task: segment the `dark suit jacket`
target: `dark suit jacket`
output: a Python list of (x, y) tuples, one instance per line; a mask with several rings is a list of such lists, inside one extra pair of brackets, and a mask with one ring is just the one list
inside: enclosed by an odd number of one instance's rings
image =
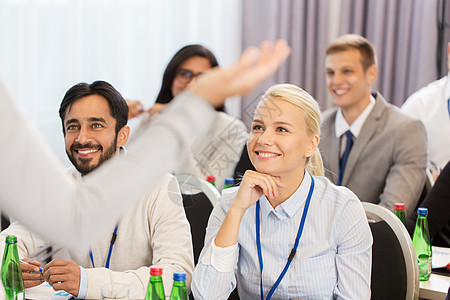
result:
[[(357, 138), (349, 155), (342, 181), (342, 185), (348, 187), (363, 201), (379, 204), (393, 211), (396, 201), (405, 203), (407, 214), (411, 214), (415, 207), (424, 185), (426, 176), (427, 154), (427, 144), (425, 128), (420, 121), (412, 119), (404, 114), (396, 107), (387, 103), (379, 93), (373, 93), (376, 101)], [(335, 120), (337, 111), (336, 107), (326, 111), (322, 115), (321, 139), (319, 147), (323, 157), (325, 169), (325, 176), (336, 184), (339, 172), (339, 140), (335, 134)]]

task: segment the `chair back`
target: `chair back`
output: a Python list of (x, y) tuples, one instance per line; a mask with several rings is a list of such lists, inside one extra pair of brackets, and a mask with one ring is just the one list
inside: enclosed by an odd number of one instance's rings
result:
[(187, 219), (190, 223), (194, 255), (194, 263), (197, 264), (200, 253), (203, 248), (208, 220), (214, 206), (218, 201), (220, 195), (216, 188), (208, 182), (189, 174), (177, 174), (175, 176), (178, 181), (183, 199), (183, 203)]
[(0, 231), (2, 231), (9, 227), (9, 226), (11, 223), (11, 222), (8, 216), (4, 213), (0, 211)]
[(419, 285), (418, 264), (413, 244), (411, 239), (406, 229), (399, 219), (391, 212), (385, 208), (372, 203), (362, 202), (373, 236), (372, 258), (371, 299), (397, 299), (418, 299), (419, 293)]

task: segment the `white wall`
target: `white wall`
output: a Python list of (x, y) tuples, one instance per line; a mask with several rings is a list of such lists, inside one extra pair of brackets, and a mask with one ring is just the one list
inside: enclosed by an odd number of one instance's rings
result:
[[(65, 155), (58, 111), (60, 102), (66, 90), (78, 82), (108, 81), (120, 91), (127, 99), (140, 99), (147, 107), (153, 103), (159, 89), (164, 68), (171, 57), (181, 47), (190, 43), (200, 43), (211, 49), (216, 55), (221, 65), (228, 65), (237, 59), (241, 50), (241, 0), (53, 0), (2, 0), (0, 4), (0, 72), (6, 80), (14, 95), (38, 127), (65, 165), (71, 165)], [(227, 106), (228, 111), (235, 116), (239, 114), (239, 104), (232, 100)]]

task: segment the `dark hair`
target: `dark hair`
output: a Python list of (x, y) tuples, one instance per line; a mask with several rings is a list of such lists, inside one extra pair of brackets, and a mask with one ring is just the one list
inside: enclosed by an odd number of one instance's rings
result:
[[(185, 46), (178, 51), (172, 58), (168, 64), (164, 72), (160, 91), (155, 102), (158, 103), (169, 103), (174, 97), (172, 93), (172, 86), (175, 76), (177, 70), (181, 64), (189, 58), (197, 56), (205, 58), (210, 62), (211, 68), (219, 65), (214, 55), (210, 50), (205, 47), (201, 45), (194, 44)], [(215, 109), (219, 111), (224, 111), (224, 106)]]
[(345, 51), (351, 49), (355, 49), (359, 51), (361, 55), (361, 63), (365, 72), (371, 65), (377, 65), (376, 51), (373, 45), (365, 38), (359, 35), (355, 34), (346, 34), (336, 39), (329, 44), (326, 50), (326, 56), (338, 52)]
[(79, 83), (70, 88), (66, 93), (60, 105), (59, 113), (62, 123), (63, 131), (65, 134), (64, 121), (66, 112), (75, 102), (81, 98), (93, 95), (99, 95), (104, 97), (109, 104), (111, 116), (116, 120), (116, 125), (115, 129), (117, 134), (123, 126), (127, 125), (128, 117), (128, 107), (126, 101), (118, 91), (110, 84), (104, 81), (96, 81), (91, 84), (85, 83)]

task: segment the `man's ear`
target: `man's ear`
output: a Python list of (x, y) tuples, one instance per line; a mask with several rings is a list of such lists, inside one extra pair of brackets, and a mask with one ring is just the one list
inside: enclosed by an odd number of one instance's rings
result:
[(119, 148), (125, 145), (129, 137), (130, 132), (130, 128), (128, 125), (124, 125), (119, 131), (117, 137), (117, 148)]
[(371, 86), (377, 79), (378, 73), (378, 67), (374, 64), (370, 66), (369, 66), (366, 71), (366, 77), (368, 81), (368, 82)]

